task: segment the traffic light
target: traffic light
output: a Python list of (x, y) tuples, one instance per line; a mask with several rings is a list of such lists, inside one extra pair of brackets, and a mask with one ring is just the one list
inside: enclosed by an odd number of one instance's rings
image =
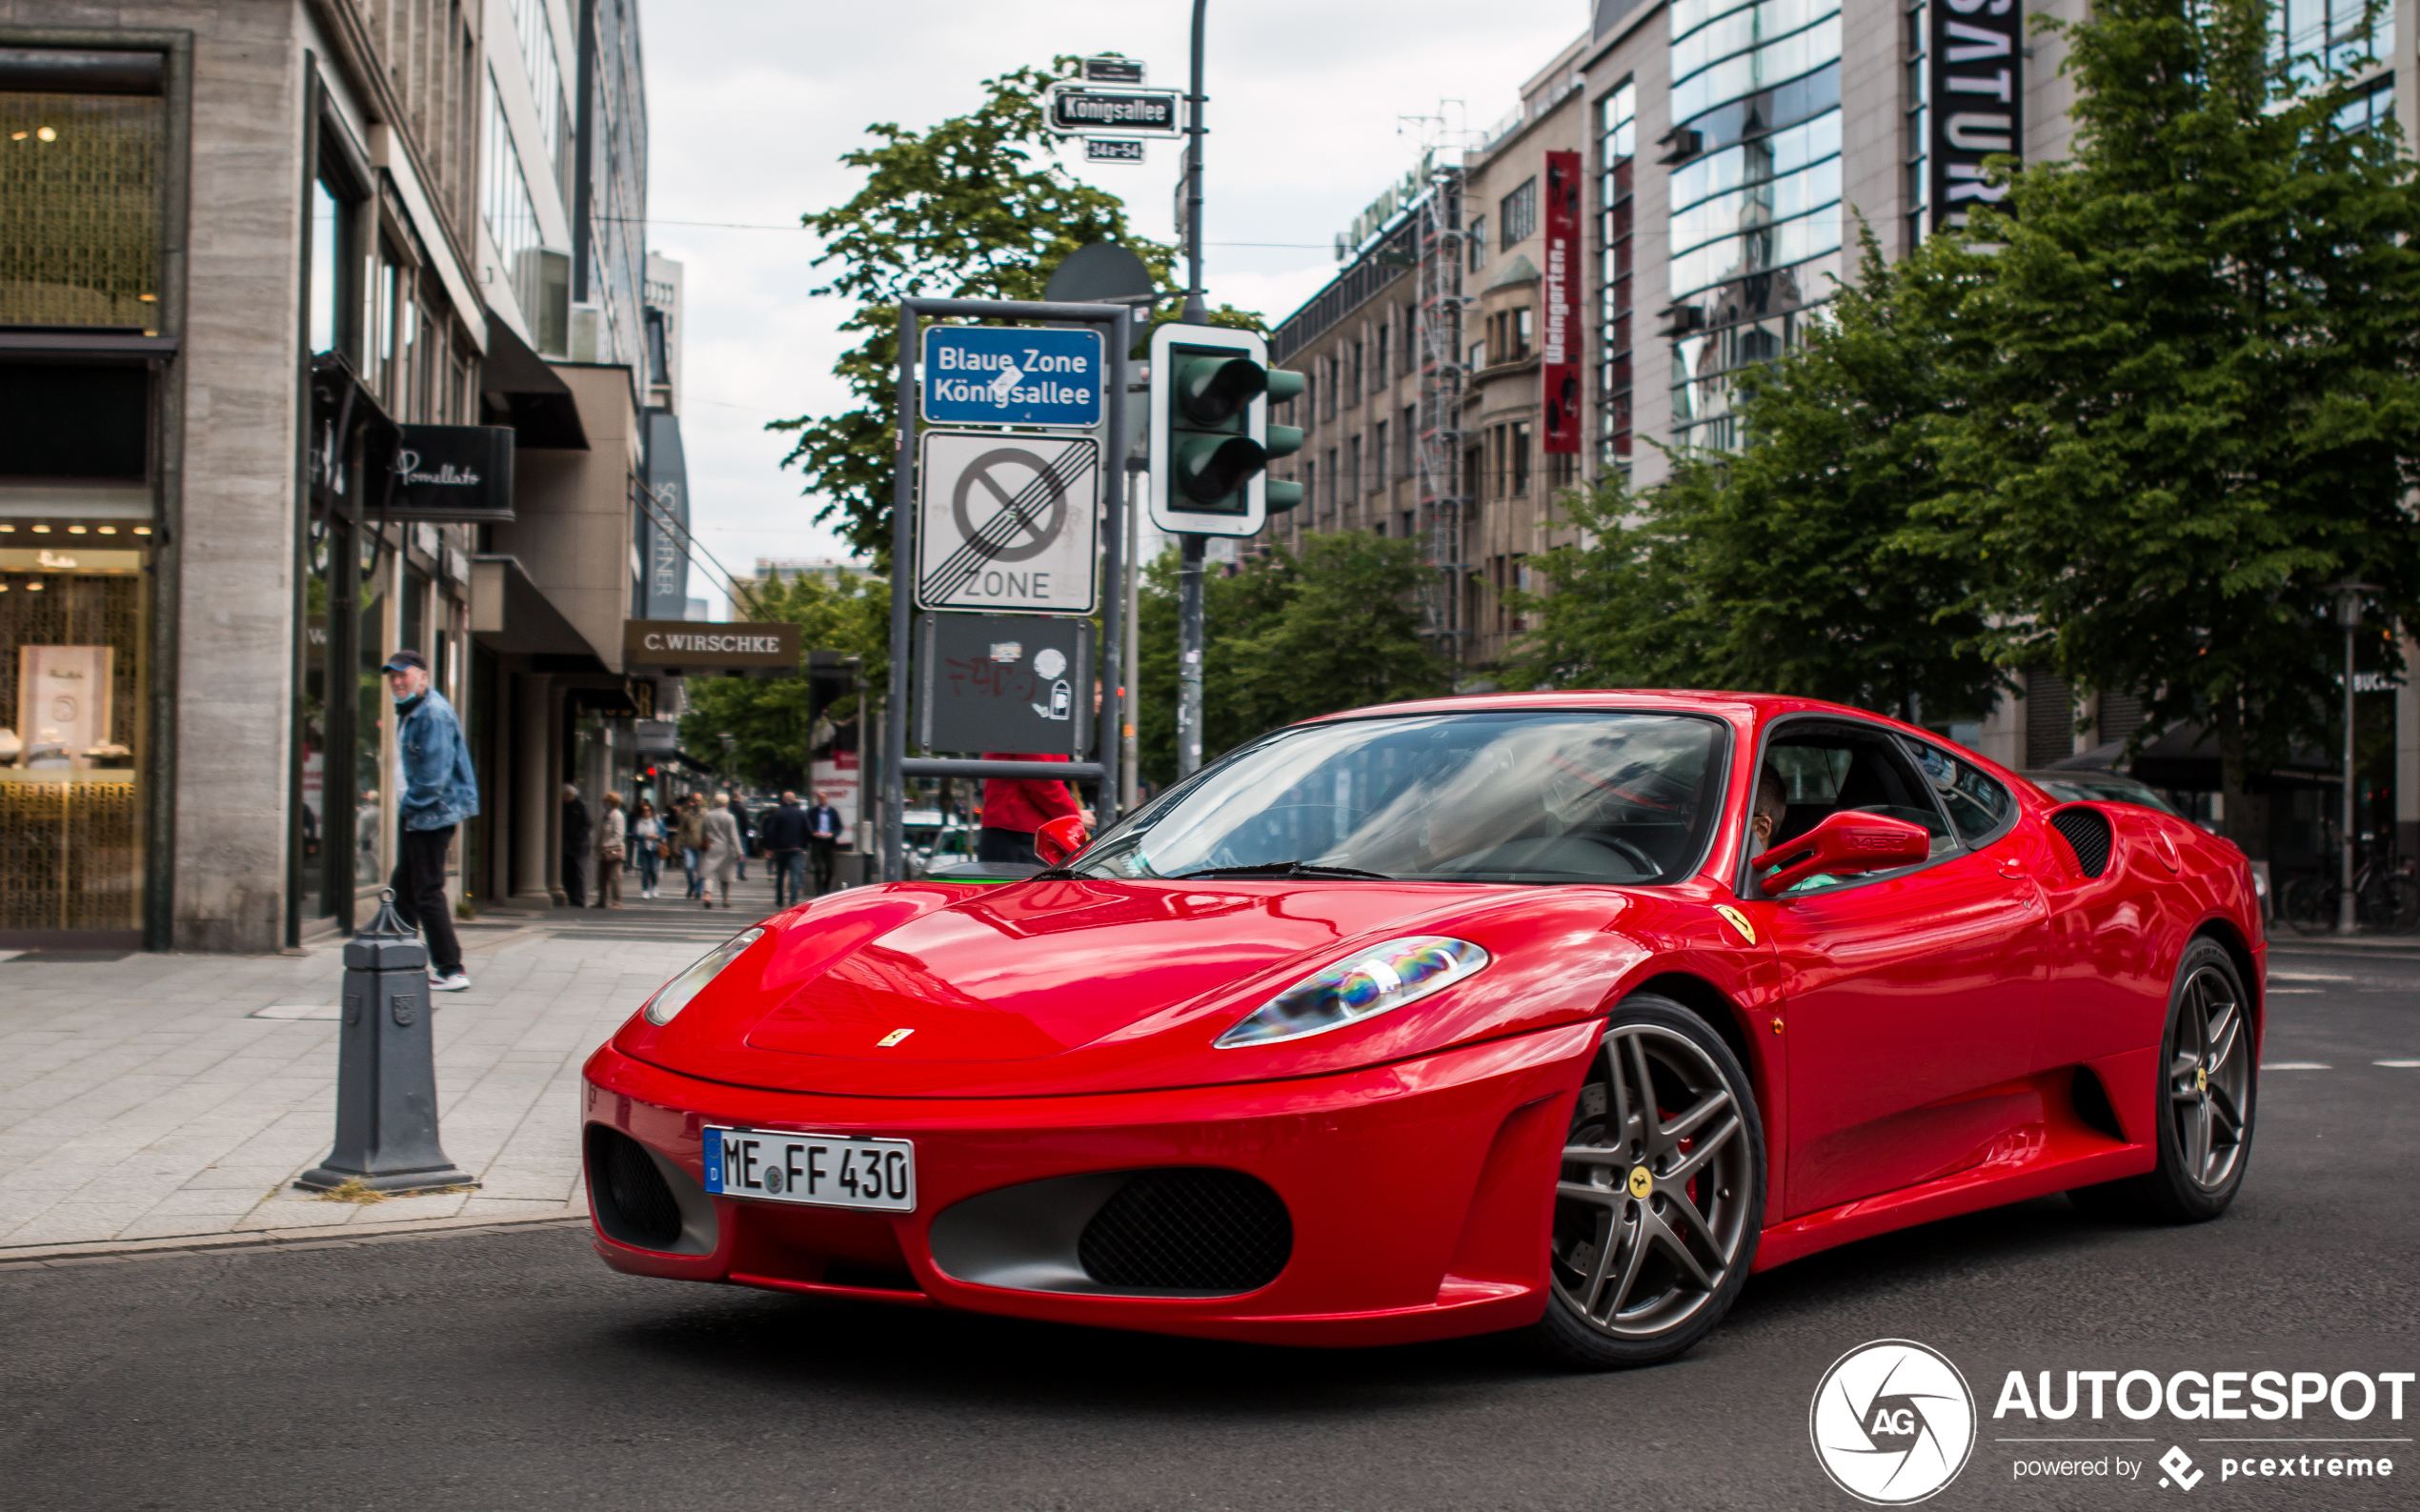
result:
[(1267, 423), (1268, 403), (1294, 398), (1305, 391), (1302, 374), (1267, 367), (1265, 341), (1255, 333), (1224, 328), (1174, 324), (1156, 329), (1151, 339), (1150, 457), (1152, 485), (1147, 506), (1154, 524), (1168, 532), (1249, 537), (1261, 532), (1268, 514), (1296, 507), (1304, 497), (1301, 484), (1267, 479), (1267, 462), (1299, 451), (1304, 439), (1301, 429)]

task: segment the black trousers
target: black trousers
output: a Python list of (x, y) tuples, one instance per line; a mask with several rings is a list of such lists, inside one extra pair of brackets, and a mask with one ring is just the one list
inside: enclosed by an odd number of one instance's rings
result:
[(587, 846), (584, 841), (575, 849), (567, 846), (562, 855), (560, 872), (567, 906), (577, 908), (587, 906), (583, 867)]
[(984, 825), (977, 831), (977, 858), (981, 861), (1024, 864), (1038, 864), (1039, 859), (1035, 850), (1033, 834)]
[(403, 830), (400, 834), (399, 857), (391, 878), (396, 912), (406, 925), (423, 931), (433, 968), (445, 975), (461, 971), (464, 958), (445, 892), (446, 857), (455, 825), (429, 830)]
[(809, 858), (813, 876), (814, 896), (820, 896), (831, 890), (835, 873), (837, 838), (830, 837), (810, 837)]

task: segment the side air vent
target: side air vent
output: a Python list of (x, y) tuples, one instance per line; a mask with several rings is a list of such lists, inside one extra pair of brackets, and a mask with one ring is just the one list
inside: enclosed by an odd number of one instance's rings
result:
[(2058, 810), (2049, 816), (2049, 823), (2068, 843), (2085, 877), (2097, 878), (2107, 869), (2112, 846), (2112, 831), (2108, 818), (2096, 809), (2079, 805)]
[(1083, 1271), (1102, 1287), (1191, 1290), (1231, 1294), (1254, 1290), (1278, 1278), (1290, 1257), (1293, 1235), (1285, 1204), (1268, 1185), (1244, 1173), (1216, 1169), (1178, 1168), (1144, 1171), (1118, 1190), (1085, 1224), (1077, 1248)]
[(676, 1196), (643, 1145), (616, 1130), (594, 1123), (588, 1129), (587, 1151), (590, 1182), (599, 1221), (610, 1237), (638, 1247), (669, 1251), (679, 1245), (683, 1228), (681, 1209)]

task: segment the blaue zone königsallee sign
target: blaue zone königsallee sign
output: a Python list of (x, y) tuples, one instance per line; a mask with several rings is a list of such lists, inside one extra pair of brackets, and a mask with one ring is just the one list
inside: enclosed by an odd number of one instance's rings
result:
[(774, 675), (796, 673), (799, 667), (799, 626), (785, 622), (714, 623), (673, 620), (627, 620), (623, 647), (625, 668), (688, 675), (710, 675), (732, 672)]
[(1027, 327), (928, 326), (923, 333), (920, 388), (924, 419), (931, 424), (1092, 428), (1103, 418), (1104, 363), (1101, 334), (1094, 330)]

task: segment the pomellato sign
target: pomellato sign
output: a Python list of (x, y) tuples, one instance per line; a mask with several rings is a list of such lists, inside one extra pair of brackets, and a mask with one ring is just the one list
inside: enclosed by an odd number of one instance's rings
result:
[(513, 519), (513, 470), (514, 433), (510, 427), (400, 425), (398, 444), (391, 461), (392, 490), (387, 505), (393, 516), (433, 523), (511, 523)]
[(1986, 182), (1984, 162), (1996, 154), (2021, 155), (2023, 149), (2023, 9), (2018, 0), (1942, 0), (1930, 7), (1931, 90), (1927, 149), (1930, 161), (1931, 227), (1937, 232), (1965, 229), (1976, 205), (1999, 205), (2007, 187)]
[(799, 667), (799, 626), (784, 622), (709, 623), (671, 620), (630, 620), (625, 622), (624, 663), (627, 668), (698, 674), (736, 671), (795, 673)]

